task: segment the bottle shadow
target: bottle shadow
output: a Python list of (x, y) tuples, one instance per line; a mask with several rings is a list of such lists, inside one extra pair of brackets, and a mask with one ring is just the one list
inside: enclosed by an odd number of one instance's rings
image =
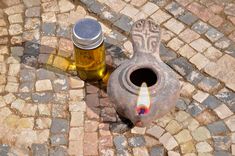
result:
[[(120, 47), (109, 43), (105, 43), (106, 55), (106, 64), (107, 70), (105, 78), (103, 81), (91, 82), (85, 82), (86, 89), (85, 98), (86, 103), (87, 107), (86, 115), (89, 120), (98, 120), (104, 123), (109, 125), (109, 130), (116, 133), (122, 133), (127, 131), (131, 129), (133, 125), (130, 120), (127, 119), (118, 115), (114, 108), (114, 104), (110, 100), (108, 97), (106, 88), (107, 88), (108, 79), (111, 73), (124, 61), (128, 59)], [(47, 45), (42, 45), (31, 41), (27, 41), (23, 43), (24, 48), (23, 52), (17, 52), (11, 54), (14, 58), (18, 60), (19, 59), (22, 65), (20, 70), (30, 69), (36, 71), (36, 76), (40, 70), (41, 78), (50, 78), (53, 82), (53, 74), (60, 78), (65, 78), (67, 81), (71, 76), (79, 79), (77, 75), (76, 68), (74, 61), (73, 51), (67, 51), (56, 47), (52, 47)], [(56, 87), (56, 91), (53, 85), (54, 91), (53, 93), (48, 92), (48, 96), (42, 98), (38, 97), (39, 93), (32, 88), (32, 101), (39, 103), (52, 103), (52, 105), (63, 102), (68, 100), (62, 100), (57, 97), (57, 93), (65, 93), (69, 94), (69, 90), (64, 90), (61, 88)], [(63, 107), (63, 110), (70, 110), (68, 105)], [(55, 115), (51, 117), (58, 117), (56, 116), (62, 113), (54, 113)], [(25, 92), (22, 92), (21, 97), (25, 96)], [(21, 90), (23, 89), (19, 88), (19, 93)], [(24, 73), (21, 72), (21, 74), (26, 74)], [(22, 87), (21, 83), (19, 86)], [(93, 91), (96, 90), (96, 92)]]

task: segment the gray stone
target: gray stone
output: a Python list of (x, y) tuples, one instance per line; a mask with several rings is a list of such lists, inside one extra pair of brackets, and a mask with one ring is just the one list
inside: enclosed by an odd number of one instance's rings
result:
[(233, 92), (228, 91), (230, 92), (226, 92), (218, 93), (216, 96), (217, 98), (223, 102), (234, 112), (235, 112), (235, 93)]
[(180, 17), (179, 15), (178, 19), (187, 25), (190, 26), (199, 19), (197, 18), (199, 17), (197, 17), (191, 13), (187, 11), (182, 15)]
[(103, 12), (106, 7), (102, 4), (97, 1), (94, 2), (94, 4), (93, 2), (89, 8), (90, 11), (96, 14), (101, 14), (101, 12)]
[(54, 80), (56, 78), (55, 73), (52, 72), (48, 70), (41, 68), (36, 71), (37, 80), (42, 80), (47, 79)]
[(183, 99), (178, 99), (176, 102), (176, 108), (178, 108), (180, 110), (186, 110), (187, 106), (187, 105)]
[(204, 77), (200, 82), (199, 84), (198, 82), (198, 87), (203, 90), (207, 92), (212, 92), (216, 90), (217, 90), (220, 85), (220, 82), (217, 80), (211, 77)]
[(131, 19), (131, 18), (128, 17), (124, 15), (122, 15), (119, 20), (118, 20), (114, 23), (114, 27), (115, 26), (119, 28), (127, 33), (129, 33), (131, 29), (131, 27), (133, 23)]
[(226, 49), (225, 53), (226, 53), (230, 55), (235, 58), (235, 45), (233, 44), (232, 44)]
[(164, 148), (165, 147), (159, 146), (153, 146), (150, 151), (150, 156), (166, 156), (166, 154)]
[(26, 7), (39, 6), (41, 4), (40, 0), (23, 0), (24, 3)]
[(34, 7), (26, 9), (25, 13), (26, 17), (40, 17), (41, 11), (41, 7)]
[(117, 150), (117, 156), (130, 156), (130, 152), (129, 154), (128, 150)]
[(8, 153), (10, 149), (9, 145), (5, 144), (0, 144), (0, 155), (3, 156), (8, 156)]
[(218, 121), (214, 122), (210, 124), (207, 125), (207, 127), (211, 134), (215, 136), (216, 135), (221, 135), (225, 134), (229, 132), (228, 128), (226, 126), (223, 121)]
[(61, 134), (55, 134), (57, 135), (53, 135), (50, 137), (50, 141), (52, 146), (67, 145), (68, 143), (68, 139), (66, 139), (65, 135)]
[(221, 38), (217, 41), (215, 42), (215, 46), (220, 49), (224, 49), (230, 46), (231, 42), (227, 37), (223, 37)]
[(54, 23), (43, 23), (42, 26), (42, 34), (48, 36), (55, 36), (56, 28), (56, 24)]
[(20, 46), (14, 46), (16, 47), (11, 47), (11, 55), (14, 56), (22, 56), (23, 54), (24, 48)]
[(30, 66), (35, 68), (39, 67), (38, 66), (37, 56), (29, 54), (24, 54), (21, 58), (21, 63), (26, 64), (24, 65)]
[(228, 136), (215, 136), (213, 137), (214, 145), (214, 149), (217, 150), (226, 150), (224, 151), (229, 150), (230, 147), (232, 143), (230, 137)]
[(231, 153), (230, 153), (226, 151), (215, 151), (214, 154), (214, 156), (232, 156)]
[(142, 136), (135, 136), (137, 137), (132, 137), (128, 140), (129, 146), (134, 147), (138, 147), (145, 146), (146, 142), (144, 137)]
[(201, 105), (195, 101), (194, 101), (187, 107), (189, 108), (185, 111), (188, 112), (190, 114), (194, 117), (198, 115), (203, 111), (205, 110), (205, 107), (202, 105)]
[(55, 118), (52, 119), (51, 130), (50, 128), (51, 133), (68, 133), (69, 131), (69, 121), (65, 119)]
[(210, 27), (210, 26), (203, 22), (199, 20), (199, 21), (193, 24), (192, 27), (193, 30), (200, 34), (204, 34)]
[(165, 6), (169, 1), (165, 0), (149, 0), (152, 2), (161, 7)]
[(165, 7), (166, 10), (174, 16), (177, 17), (183, 14), (185, 10), (177, 3), (175, 2), (173, 2), (169, 4)]
[(64, 156), (68, 155), (68, 153), (66, 149), (62, 147), (55, 147), (55, 149), (50, 149), (50, 156)]
[(46, 145), (44, 144), (32, 144), (31, 148), (32, 150), (32, 155), (35, 156), (48, 156), (48, 150)]
[(94, 0), (81, 0), (81, 2), (87, 6), (89, 6), (96, 1)]
[(68, 84), (69, 86), (68, 81), (65, 77), (64, 79), (60, 78), (62, 79), (55, 79), (53, 82), (53, 88), (55, 92), (58, 92), (63, 91), (68, 89)]
[(197, 71), (192, 71), (188, 76), (187, 74), (186, 79), (193, 84), (196, 85), (204, 78), (204, 76), (201, 72), (196, 70)]
[(68, 38), (70, 39), (71, 35), (71, 29), (69, 27), (61, 26), (59, 25), (56, 32), (57, 36), (61, 37)]
[(109, 33), (108, 37), (112, 38), (113, 39), (118, 41), (116, 42), (123, 42), (127, 40), (127, 38), (123, 35), (117, 31), (115, 30), (113, 31), (110, 33)]
[(38, 103), (46, 103), (51, 102), (54, 98), (54, 94), (50, 92), (44, 92), (40, 93), (32, 93), (32, 98), (33, 102)]
[(67, 114), (67, 106), (66, 105), (58, 104), (53, 104), (52, 107), (52, 117), (54, 118), (59, 117), (62, 118), (60, 117), (64, 118), (68, 116), (66, 116)]
[(23, 82), (34, 82), (36, 79), (35, 70), (31, 68), (24, 68), (20, 70), (20, 81)]
[(22, 99), (26, 101), (30, 101), (31, 99), (31, 93), (22, 92), (15, 95), (19, 96), (17, 97), (21, 99)]
[(25, 42), (24, 52), (24, 56), (25, 54), (29, 55), (36, 56), (39, 54), (39, 44), (37, 43), (35, 43), (27, 41), (28, 42)]
[(180, 58), (177, 58), (168, 62), (167, 64), (169, 65), (183, 76), (187, 76), (189, 74), (193, 71), (193, 67), (191, 63), (189, 63), (189, 61), (183, 57), (178, 57)]
[(217, 107), (221, 104), (221, 103), (222, 102), (217, 99), (215, 99), (217, 98), (211, 95), (210, 95), (201, 103), (207, 107), (210, 107), (208, 108), (213, 109)]
[(100, 16), (101, 18), (110, 22), (111, 23), (113, 23), (119, 19), (120, 15), (113, 11), (112, 10), (108, 11), (106, 11), (106, 10), (102, 12)]
[(210, 28), (206, 33), (205, 35), (211, 42), (215, 42), (216, 41), (224, 36), (225, 35), (214, 28)]
[(113, 140), (114, 142), (115, 147), (118, 151), (123, 150), (127, 148), (127, 141), (125, 136), (123, 135), (117, 135), (119, 136), (115, 136)]
[(22, 82), (24, 83), (20, 83), (19, 87), (19, 91), (22, 92), (30, 92), (34, 91), (34, 83), (30, 82)]
[(168, 48), (166, 48), (161, 42), (160, 47), (159, 53), (161, 58), (164, 62), (167, 62), (176, 58), (177, 57), (176, 53), (171, 50)]

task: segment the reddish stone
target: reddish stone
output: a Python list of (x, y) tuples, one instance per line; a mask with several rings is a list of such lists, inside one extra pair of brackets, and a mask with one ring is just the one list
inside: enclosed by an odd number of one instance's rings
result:
[(218, 120), (218, 118), (212, 111), (206, 110), (200, 114), (197, 116), (196, 115), (196, 120), (200, 122), (201, 124), (206, 125)]
[(228, 15), (228, 19), (235, 25), (235, 17), (229, 16)]
[(113, 139), (111, 135), (106, 135), (108, 136), (100, 136), (99, 139), (99, 150), (101, 150), (105, 148), (106, 147), (112, 147), (113, 145)]
[(194, 0), (176, 0), (177, 2), (183, 6), (186, 6)]
[(88, 121), (85, 121), (85, 132), (93, 132), (97, 131), (99, 122), (90, 120), (86, 120)]
[(98, 155), (98, 134), (94, 132), (95, 133), (85, 133), (84, 138), (84, 155)]
[(233, 31), (229, 36), (230, 39), (234, 42), (235, 42), (235, 31)]
[(209, 21), (209, 23), (215, 27), (219, 27), (223, 22), (223, 18), (218, 15), (216, 15), (212, 17)]
[(93, 85), (87, 85), (86, 87), (86, 91), (88, 94), (97, 93), (99, 90), (99, 88)]
[(88, 94), (86, 97), (86, 103), (88, 107), (98, 107), (99, 105), (99, 101), (98, 94)]
[(100, 109), (98, 108), (90, 108), (88, 105), (87, 109), (86, 114), (89, 120), (90, 119), (99, 119), (100, 111)]
[(224, 22), (221, 26), (220, 29), (220, 31), (221, 31), (225, 34), (227, 35), (231, 33), (231, 32), (235, 30), (235, 26), (229, 21)]
[(109, 98), (100, 98), (100, 106), (109, 107), (113, 106), (112, 105), (112, 104)]
[(73, 51), (74, 45), (73, 47), (73, 42), (67, 39), (61, 38), (59, 42), (59, 50), (58, 54), (61, 56), (67, 57), (67, 58), (71, 56)]
[(195, 14), (204, 21), (207, 22), (211, 17), (212, 19), (213, 14), (214, 13), (202, 5), (196, 2), (191, 3), (188, 7), (187, 6), (188, 10), (189, 10), (193, 13)]
[(219, 5), (215, 4), (210, 6), (210, 11), (211, 9), (214, 13), (219, 14), (223, 9), (223, 7)]

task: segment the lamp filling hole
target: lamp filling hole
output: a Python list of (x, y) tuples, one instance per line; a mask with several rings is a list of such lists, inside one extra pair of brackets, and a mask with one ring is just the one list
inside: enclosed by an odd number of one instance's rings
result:
[(155, 83), (156, 85), (157, 80), (157, 76), (154, 71), (148, 68), (142, 68), (138, 69), (134, 71), (130, 74), (130, 81), (135, 85), (139, 87), (141, 87), (142, 83), (146, 83), (148, 87), (153, 86)]

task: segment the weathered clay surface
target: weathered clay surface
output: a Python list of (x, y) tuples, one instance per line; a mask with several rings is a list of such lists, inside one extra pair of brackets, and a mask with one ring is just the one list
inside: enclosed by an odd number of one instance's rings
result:
[[(141, 126), (145, 126), (151, 123), (153, 120), (162, 116), (171, 110), (175, 105), (177, 99), (179, 95), (179, 91), (180, 87), (179, 82), (175, 77), (174, 74), (168, 66), (160, 59), (159, 54), (159, 49), (161, 38), (161, 34), (160, 29), (153, 21), (149, 20), (139, 20), (133, 25), (131, 33), (132, 37), (132, 41), (134, 50), (134, 56), (129, 60), (120, 65), (111, 75), (109, 81), (107, 90), (109, 97), (113, 102), (117, 111), (120, 115), (129, 119), (136, 125)], [(149, 84), (148, 86), (150, 94), (150, 110), (148, 113), (139, 115), (136, 109), (136, 105), (140, 88), (140, 86), (134, 84), (130, 79), (130, 74), (139, 69), (143, 69), (143, 75), (146, 69), (146, 74), (144, 79), (148, 81), (152, 78), (150, 76), (148, 80), (147, 70), (151, 70), (157, 77), (157, 81), (153, 84)], [(140, 77), (136, 77), (137, 80)]]

